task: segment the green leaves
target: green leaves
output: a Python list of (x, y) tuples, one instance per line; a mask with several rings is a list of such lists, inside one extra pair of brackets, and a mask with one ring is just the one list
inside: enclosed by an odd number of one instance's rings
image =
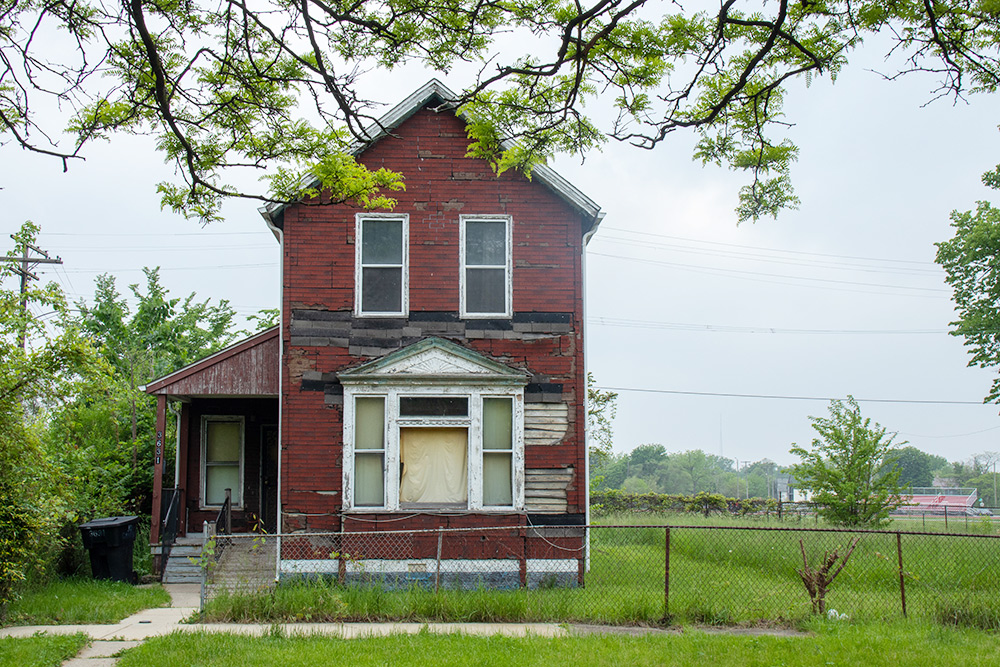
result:
[[(798, 203), (790, 182), (796, 150), (783, 135), (788, 125), (781, 106), (785, 90), (798, 79), (834, 78), (866, 36), (882, 34), (902, 67), (898, 73), (923, 72), (940, 77), (932, 96), (960, 97), (970, 92), (993, 94), (1000, 85), (1000, 15), (996, 0), (775, 2), (748, 13), (727, 2), (710, 11), (661, 10), (646, 2), (601, 1), (587, 6), (558, 0), (317, 2), (204, 3), (95, 0), (81, 3), (15, 2), (0, 15), (5, 70), (0, 92), (0, 132), (15, 144), (68, 161), (79, 156), (89, 142), (119, 132), (151, 134), (178, 177), (158, 186), (164, 207), (207, 221), (218, 219), (221, 202), (230, 197), (247, 197), (270, 203), (308, 196), (323, 204), (347, 201), (374, 208), (388, 208), (405, 175), (371, 172), (351, 163), (351, 143), (365, 139), (364, 130), (376, 117), (376, 104), (358, 94), (367, 72), (418, 64), (434, 75), (448, 75), (459, 63), (474, 63), (478, 73), (453, 102), (469, 116), (470, 155), (489, 160), (498, 174), (513, 168), (527, 174), (557, 153), (584, 155), (611, 140), (653, 149), (678, 130), (701, 133), (695, 159), (728, 166), (747, 174), (737, 211), (740, 221), (775, 215)], [(40, 113), (39, 96), (56, 102), (66, 114), (53, 129)], [(55, 138), (66, 127), (77, 139), (70, 151), (61, 148)], [(315, 197), (308, 187), (315, 179), (331, 196)], [(383, 102), (401, 98), (400, 87), (380, 93)], [(264, 177), (261, 187), (246, 183)]]
[[(951, 217), (954, 234), (952, 239), (937, 244), (936, 262), (946, 271), (946, 282), (952, 287), (953, 297), (959, 318), (952, 323), (952, 335), (963, 337), (972, 354), (969, 365), (990, 368), (1000, 366), (1000, 255), (1000, 210), (985, 201), (979, 201), (975, 212), (952, 212)], [(997, 402), (1000, 398), (1000, 378), (994, 380), (984, 401)]]
[(860, 408), (853, 397), (849, 396), (845, 401), (831, 400), (828, 417), (809, 417), (813, 428), (820, 437), (813, 439), (811, 450), (794, 445), (789, 452), (801, 458), (801, 462), (791, 467), (790, 471), (801, 487), (812, 492), (811, 501), (818, 505), (820, 515), (836, 524), (855, 527), (875, 527), (888, 520), (891, 511), (903, 504), (900, 469), (891, 464), (895, 461), (894, 434), (889, 435), (884, 427), (861, 416)]

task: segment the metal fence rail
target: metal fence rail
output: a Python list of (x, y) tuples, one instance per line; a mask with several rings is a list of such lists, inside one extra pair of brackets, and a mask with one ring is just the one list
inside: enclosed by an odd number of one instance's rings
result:
[[(269, 591), (286, 582), (317, 580), (342, 591), (363, 588), (415, 596), (465, 596), (487, 606), (493, 597), (518, 596), (509, 620), (583, 620), (599, 622), (658, 623), (674, 617), (705, 623), (777, 622), (801, 618), (815, 612), (860, 619), (886, 619), (909, 615), (953, 623), (976, 615), (1000, 625), (1000, 535), (943, 533), (934, 531), (855, 531), (808, 527), (655, 525), (625, 526), (514, 527), (276, 535), (218, 535), (205, 556), (204, 598)], [(370, 605), (362, 612), (346, 606), (344, 618), (372, 618)]]

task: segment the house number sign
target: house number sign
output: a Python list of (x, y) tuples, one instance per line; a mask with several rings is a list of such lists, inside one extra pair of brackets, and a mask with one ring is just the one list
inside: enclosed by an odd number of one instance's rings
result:
[(162, 449), (162, 441), (163, 431), (157, 431), (157, 434), (155, 448), (155, 465), (160, 465), (161, 461)]

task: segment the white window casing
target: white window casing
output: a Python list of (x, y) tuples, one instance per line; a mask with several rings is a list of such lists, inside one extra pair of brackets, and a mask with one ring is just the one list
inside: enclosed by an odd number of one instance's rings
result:
[(512, 232), (513, 223), (510, 215), (462, 215), (459, 220), (460, 288), (460, 316), (467, 319), (480, 318), (510, 318), (512, 313), (512, 271), (513, 267)]
[[(406, 385), (395, 387), (375, 385), (345, 385), (343, 465), (343, 505), (345, 511), (356, 511), (459, 510), (510, 512), (524, 510), (524, 479), (523, 388), (464, 385), (438, 385), (422, 386)], [(429, 505), (409, 505), (400, 501), (401, 468), (400, 463), (401, 430), (419, 428), (467, 428), (467, 477), (468, 502), (460, 507), (453, 504)], [(357, 420), (357, 399), (381, 397), (385, 400), (385, 440), (383, 473), (384, 505), (357, 504), (355, 496), (355, 457), (369, 455), (369, 450), (354, 449)], [(492, 456), (509, 453), (511, 460), (511, 503), (507, 505), (487, 505), (483, 503), (484, 485), (483, 411), (484, 399), (508, 399), (511, 404), (511, 442), (509, 451), (491, 450), (485, 455)], [(429, 397), (451, 396), (468, 398), (469, 415), (452, 417), (399, 416), (399, 398), (420, 396)]]
[(355, 242), (355, 315), (361, 317), (397, 317), (407, 315), (409, 310), (408, 292), (409, 254), (408, 214), (368, 213), (357, 213), (356, 217)]
[[(226, 488), (232, 488), (232, 509), (243, 509), (244, 503), (245, 423), (243, 416), (225, 415), (204, 415), (201, 419), (201, 436), (200, 487), (199, 504), (201, 509), (209, 509), (221, 507), (225, 497), (219, 496), (220, 490)], [(233, 445), (223, 442), (214, 443), (210, 452), (210, 431), (213, 426), (219, 426), (221, 438), (238, 439)], [(222, 433), (221, 429), (229, 430), (234, 429), (229, 433)], [(213, 481), (208, 480), (212, 475)]]
[[(519, 512), (524, 510), (524, 389), (530, 377), (528, 372), (505, 365), (450, 341), (431, 337), (336, 375), (344, 387), (343, 440), (343, 510), (348, 511), (476, 511)], [(383, 504), (373, 505), (376, 494), (357, 494), (357, 456), (370, 458), (363, 474), (368, 474), (373, 453), (383, 453)], [(487, 485), (488, 500), (508, 499), (497, 478), (498, 458), (510, 456), (510, 503), (500, 505), (484, 504), (484, 412), (491, 411), (486, 455), (493, 478)], [(421, 470), (429, 472), (437, 481), (408, 480), (408, 498), (437, 498), (436, 503), (409, 504), (400, 500), (402, 431), (406, 436), (415, 467), (410, 473), (419, 476)], [(381, 443), (371, 417), (372, 406), (384, 405)], [(465, 470), (455, 471), (459, 433), (465, 441)], [(428, 461), (435, 451), (442, 451), (447, 471), (430, 469)], [(418, 429), (442, 429), (440, 443), (421, 436)], [(496, 417), (509, 406), (509, 436), (505, 416)], [(367, 414), (358, 415), (358, 405), (367, 406)], [(490, 408), (483, 408), (491, 400), (501, 400)], [(457, 475), (465, 473), (464, 488)], [(464, 492), (464, 502), (455, 501)]]

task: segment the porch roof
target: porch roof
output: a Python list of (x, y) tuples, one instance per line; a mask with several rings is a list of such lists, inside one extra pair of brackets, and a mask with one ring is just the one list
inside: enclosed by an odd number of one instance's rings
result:
[(142, 388), (147, 394), (183, 397), (277, 397), (279, 393), (280, 349), (279, 327), (275, 326), (151, 382)]

